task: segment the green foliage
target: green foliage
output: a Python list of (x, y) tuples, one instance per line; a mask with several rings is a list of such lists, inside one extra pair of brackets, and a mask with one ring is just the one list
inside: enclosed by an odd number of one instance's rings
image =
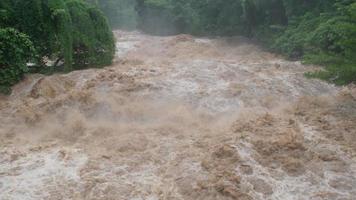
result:
[[(0, 90), (3, 92), (9, 92), (8, 88), (19, 80), (28, 69), (26, 64), (29, 59), (35, 64), (35, 67), (31, 67), (31, 72), (69, 71), (86, 67), (97, 67), (111, 64), (114, 54), (115, 48), (113, 35), (106, 19), (100, 10), (96, 7), (81, 0), (0, 0), (0, 26), (7, 28), (1, 29), (0, 36)], [(48, 66), (49, 61), (55, 61), (53, 66)], [(63, 68), (56, 65), (63, 62)]]
[(253, 5), (248, 3), (243, 4), (244, 0), (209, 0), (205, 1), (187, 0), (138, 0), (137, 8), (139, 17), (139, 28), (150, 33), (163, 35), (172, 34), (183, 32), (199, 34), (230, 35), (237, 34), (245, 34), (249, 32), (244, 29), (244, 21), (254, 21), (253, 14), (244, 16), (244, 9), (251, 11), (256, 8)]
[(43, 0), (0, 0), (0, 27), (13, 27), (29, 36), (37, 51), (37, 66), (44, 66), (46, 59), (64, 61), (66, 71), (93, 66), (101, 66), (110, 64), (114, 54), (114, 40), (107, 22), (98, 8), (104, 12), (113, 27), (131, 29), (137, 27), (144, 31), (152, 34), (167, 35), (181, 33), (190, 33), (200, 35), (243, 35), (257, 38), (271, 49), (287, 56), (292, 59), (302, 59), (307, 63), (326, 65), (325, 71), (308, 75), (330, 80), (338, 84), (345, 84), (355, 81), (356, 49), (356, 2), (352, 0), (194, 0), (84, 0)]
[(309, 54), (311, 55), (306, 55), (304, 59), (306, 63), (318, 64), (326, 66), (325, 70), (318, 71), (311, 73), (306, 73), (307, 77), (316, 78), (320, 78), (328, 81), (333, 82), (338, 85), (344, 85), (349, 83), (356, 82), (356, 68), (355, 61), (347, 60), (343, 57), (338, 55), (332, 54)]
[(308, 76), (318, 77), (332, 81), (338, 84), (344, 84), (355, 82), (356, 50), (356, 2), (352, 0), (239, 0), (137, 0), (137, 9), (139, 17), (139, 27), (144, 31), (154, 34), (169, 34), (184, 33), (216, 35), (233, 35), (237, 34), (257, 38), (271, 49), (292, 59), (302, 59), (307, 63), (326, 65), (326, 70)]
[(175, 17), (177, 17), (173, 13), (173, 8), (175, 3), (174, 3), (169, 0), (139, 0), (137, 5), (137, 9), (139, 17), (138, 26), (140, 29), (152, 34), (163, 35), (175, 34), (180, 31), (177, 30), (177, 25)]
[(356, 21), (354, 8), (356, 4), (346, 0), (347, 1), (338, 1), (332, 5), (331, 1), (326, 1), (318, 4), (322, 9), (316, 12), (314, 8), (310, 8), (310, 11), (297, 18), (294, 16), (284, 32), (274, 41), (273, 48), (277, 51), (286, 55), (291, 58), (302, 58), (306, 63), (315, 64), (326, 66), (325, 70), (307, 74), (310, 77), (317, 77), (339, 84), (347, 84), (356, 81), (356, 61), (355, 57), (356, 53)]
[(11, 28), (6, 28), (4, 29), (0, 29), (0, 93), (10, 93), (10, 86), (11, 86), (19, 81), (24, 73), (28, 72), (27, 63), (33, 55), (34, 51), (34, 47), (28, 36), (15, 30)]
[[(28, 35), (34, 44), (37, 54), (35, 63), (37, 67), (32, 69), (32, 71), (48, 71), (48, 60), (55, 60), (55, 64), (64, 63), (63, 71), (70, 71), (74, 69), (80, 69), (84, 67), (101, 66), (110, 64), (114, 54), (114, 41), (112, 33), (106, 19), (99, 9), (81, 0), (2, 0), (0, 4), (0, 16), (5, 16), (0, 18), (0, 24), (6, 27), (12, 27)], [(58, 68), (56, 65), (52, 67)]]
[(85, 0), (93, 5), (97, 5), (103, 12), (108, 19), (111, 26), (114, 28), (124, 29), (131, 30), (135, 29), (137, 26), (137, 14), (135, 10), (136, 5), (136, 1), (134, 0)]
[[(63, 57), (65, 62), (65, 70), (69, 72), (72, 68), (73, 56), (72, 44), (73, 46), (73, 40), (71, 32), (72, 25), (72, 20), (67, 8), (67, 6), (65, 2), (56, 0), (50, 0), (49, 2), (48, 0), (49, 7), (52, 11), (51, 16), (52, 22), (48, 22), (54, 24), (54, 31), (57, 36), (60, 49), (60, 53), (59, 53), (58, 57)], [(59, 49), (54, 49), (57, 50)]]
[(73, 40), (74, 62), (75, 67), (79, 69), (90, 66), (102, 66), (111, 64), (112, 59), (115, 51), (114, 38), (106, 20), (106, 19), (98, 8), (91, 6), (78, 0), (69, 0), (67, 4), (70, 15), (72, 19), (72, 34)]

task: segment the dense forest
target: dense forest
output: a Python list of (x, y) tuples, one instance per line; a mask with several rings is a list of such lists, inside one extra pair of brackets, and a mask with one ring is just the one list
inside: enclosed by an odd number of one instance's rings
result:
[(184, 33), (208, 36), (225, 36), (242, 35), (259, 41), (272, 51), (282, 54), (291, 59), (301, 59), (306, 63), (325, 65), (325, 70), (306, 75), (310, 77), (318, 77), (341, 85), (356, 82), (356, 2), (352, 0), (135, 0), (4, 0), (0, 0), (0, 90), (9, 92), (9, 87), (15, 83), (27, 72), (45, 72), (58, 70), (69, 71), (76, 69), (109, 65), (114, 55), (114, 39), (110, 28), (139, 29), (150, 34), (169, 35)]

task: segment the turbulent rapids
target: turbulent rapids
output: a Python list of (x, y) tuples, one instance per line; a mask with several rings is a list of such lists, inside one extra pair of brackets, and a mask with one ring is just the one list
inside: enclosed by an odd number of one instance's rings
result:
[(13, 95), (0, 98), (0, 200), (77, 199), (104, 200), (212, 200), (249, 199), (264, 200), (311, 199), (350, 200), (356, 197), (356, 88), (351, 87), (339, 88), (318, 80), (304, 78), (304, 73), (318, 68), (313, 66), (305, 66), (298, 62), (291, 62), (265, 51), (243, 38), (197, 38), (187, 35), (164, 37), (150, 36), (135, 32), (116, 31), (117, 53), (115, 64), (103, 69), (92, 69), (50, 76), (32, 75), (13, 88)]

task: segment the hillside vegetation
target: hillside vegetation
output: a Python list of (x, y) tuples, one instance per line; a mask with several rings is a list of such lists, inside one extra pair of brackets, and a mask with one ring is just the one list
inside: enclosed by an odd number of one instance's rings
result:
[(2, 93), (10, 93), (9, 87), (21, 79), (24, 73), (29, 71), (36, 72), (68, 71), (90, 67), (97, 67), (111, 64), (115, 49), (114, 40), (113, 35), (105, 17), (99, 9), (81, 0), (1, 0), (0, 6), (0, 86)]
[(160, 34), (191, 33), (201, 35), (242, 35), (257, 39), (265, 43), (267, 47), (292, 59), (302, 59), (306, 62), (326, 66), (326, 70), (307, 75), (314, 77), (319, 77), (333, 82), (337, 84), (346, 84), (356, 81), (356, 2), (352, 0), (138, 0), (137, 10), (139, 15), (139, 28), (149, 33)]

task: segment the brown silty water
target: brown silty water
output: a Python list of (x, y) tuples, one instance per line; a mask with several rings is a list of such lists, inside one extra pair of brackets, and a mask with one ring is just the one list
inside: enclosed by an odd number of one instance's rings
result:
[(14, 87), (13, 95), (0, 99), (0, 200), (64, 199), (163, 200), (167, 199), (198, 200), (252, 199), (261, 200), (337, 199), (341, 200), (354, 199), (356, 194), (356, 90), (351, 87), (339, 88), (318, 80), (306, 79), (303, 74), (318, 67), (305, 66), (298, 62), (291, 62), (265, 51), (243, 38), (197, 38), (187, 35), (164, 37), (154, 37), (135, 32), (116, 31), (117, 45), (117, 57), (114, 65), (101, 69), (91, 69), (49, 76), (31, 75)]

